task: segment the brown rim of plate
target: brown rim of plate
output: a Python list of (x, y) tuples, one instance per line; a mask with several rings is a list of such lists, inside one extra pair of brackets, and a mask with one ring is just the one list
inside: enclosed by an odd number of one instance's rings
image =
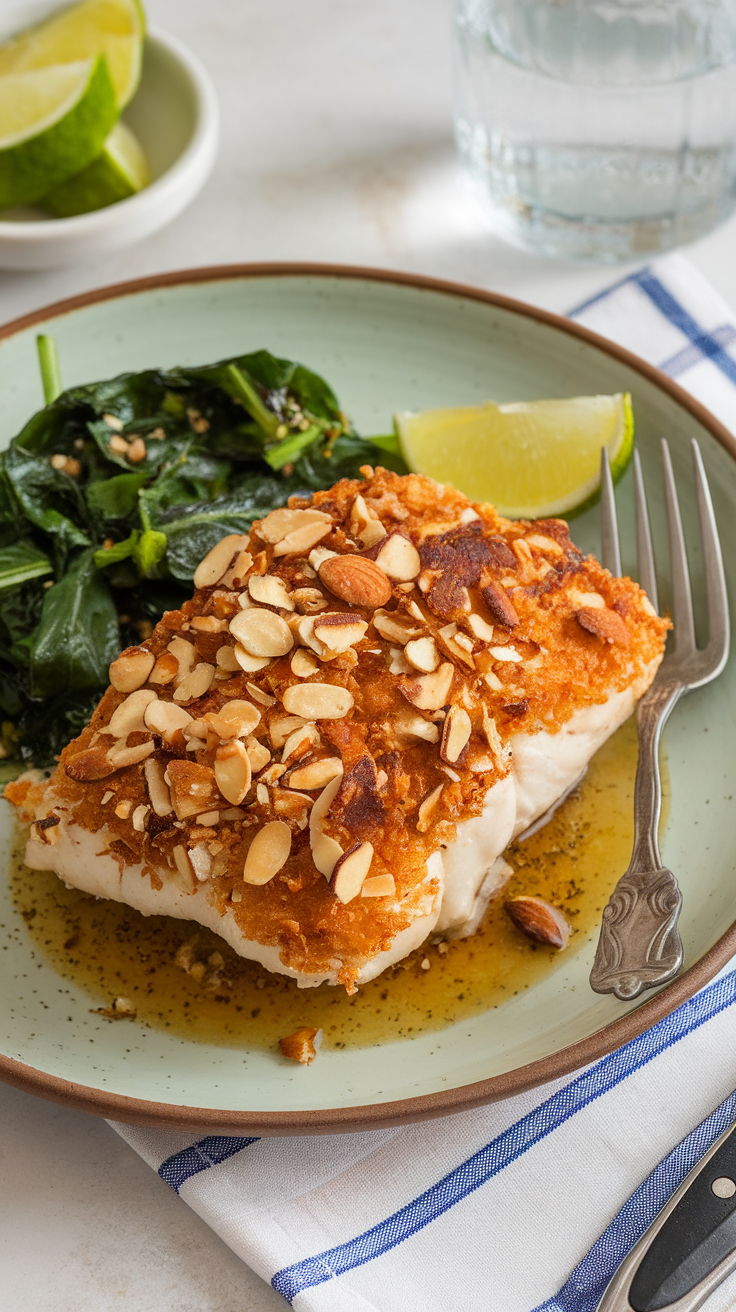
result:
[[(267, 1136), (353, 1132), (425, 1120), (467, 1110), (507, 1098), (565, 1076), (615, 1050), (664, 1018), (710, 981), (736, 952), (736, 921), (694, 965), (636, 1009), (580, 1041), (542, 1059), (498, 1075), (457, 1088), (392, 1102), (304, 1112), (232, 1111), (175, 1105), (119, 1095), (62, 1079), (0, 1054), (0, 1080), (22, 1090), (73, 1108), (134, 1125), (158, 1128)], [(622, 363), (671, 396), (736, 459), (736, 438), (703, 406), (667, 376), (632, 353), (596, 333), (555, 314), (502, 295), (452, 281), (361, 266), (282, 262), (213, 266), (171, 272), (112, 285), (46, 306), (0, 327), (0, 341), (57, 316), (98, 303), (165, 287), (248, 278), (290, 276), (342, 278), (391, 283), (482, 302), (545, 324), (589, 344)]]

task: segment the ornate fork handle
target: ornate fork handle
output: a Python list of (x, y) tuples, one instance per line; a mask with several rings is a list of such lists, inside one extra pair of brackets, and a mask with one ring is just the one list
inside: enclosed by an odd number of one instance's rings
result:
[(686, 686), (682, 682), (670, 680), (658, 684), (656, 680), (637, 708), (639, 751), (634, 794), (634, 848), (629, 868), (618, 882), (603, 913), (600, 936), (590, 979), (591, 988), (600, 993), (613, 992), (619, 999), (627, 1001), (637, 997), (643, 990), (665, 982), (676, 974), (682, 963), (683, 951), (677, 923), (683, 897), (673, 873), (662, 866), (658, 841), (658, 826), (661, 808), (661, 786), (659, 766), (659, 748), (663, 726)]

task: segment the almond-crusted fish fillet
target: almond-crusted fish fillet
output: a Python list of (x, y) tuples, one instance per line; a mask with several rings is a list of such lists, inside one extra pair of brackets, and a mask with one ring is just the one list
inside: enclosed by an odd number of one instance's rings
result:
[(86, 730), (66, 748), (50, 781), (21, 780), (5, 791), (32, 823), (26, 858), (31, 868), (55, 870), (66, 883), (153, 914), (177, 915), (212, 927), (240, 953), (308, 985), (328, 981), (352, 989), (417, 947), (433, 929), (452, 936), (473, 932), (489, 897), (509, 873), (500, 856), (509, 842), (574, 783), (599, 745), (627, 718), (659, 667), (667, 628), (636, 583), (614, 577), (575, 548), (563, 521), (511, 522), (424, 477), (364, 469), (364, 482), (344, 481), (308, 501), (297, 498), (254, 525), (248, 537), (225, 537), (199, 565), (192, 601), (163, 617), (149, 642), (124, 652), (111, 668), (111, 683)]

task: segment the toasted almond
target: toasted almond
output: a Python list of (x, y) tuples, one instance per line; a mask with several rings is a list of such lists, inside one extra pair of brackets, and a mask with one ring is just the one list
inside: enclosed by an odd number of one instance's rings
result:
[(169, 761), (165, 774), (165, 781), (169, 784), (172, 803), (178, 819), (182, 820), (212, 809), (220, 801), (217, 789), (215, 772), (208, 766), (188, 760), (173, 759)]
[(219, 670), (228, 673), (233, 673), (240, 670), (240, 666), (233, 647), (227, 644), (223, 644), (217, 651), (216, 656), (216, 662)]
[(493, 641), (494, 629), (489, 623), (478, 614), (471, 612), (467, 617), (467, 624), (471, 631), (474, 637), (481, 641), (489, 642)]
[(318, 523), (306, 524), (292, 531), (273, 547), (275, 557), (295, 554), (304, 555), (331, 531), (331, 522), (322, 524)]
[(562, 555), (563, 549), (557, 541), (546, 535), (538, 534), (528, 534), (525, 539), (526, 543), (539, 549), (551, 552), (556, 555)]
[(341, 653), (345, 651), (363, 638), (368, 627), (368, 623), (353, 615), (348, 612), (328, 612), (318, 616), (313, 623), (313, 635), (332, 652)]
[(454, 704), (450, 709), (444, 722), (440, 753), (441, 758), (448, 764), (453, 764), (459, 760), (469, 741), (471, 732), (471, 721), (466, 709)]
[(295, 820), (304, 822), (300, 827), (305, 827), (308, 822), (308, 812), (313, 804), (313, 798), (305, 794), (283, 788), (274, 788), (272, 793), (273, 799), (273, 805), (275, 812), (286, 815)]
[(439, 740), (440, 732), (438, 726), (418, 713), (407, 708), (397, 716), (394, 727), (400, 738), (417, 738), (434, 744)]
[(575, 612), (575, 618), (580, 626), (607, 644), (614, 644), (624, 647), (630, 646), (630, 635), (625, 623), (617, 612), (608, 608), (583, 607)]
[(253, 575), (248, 581), (248, 592), (253, 601), (262, 605), (293, 611), (295, 607), (295, 603), (284, 580), (273, 575)]
[(507, 754), (498, 730), (495, 719), (489, 713), (485, 705), (483, 705), (483, 721), (484, 733), (495, 764), (499, 765), (503, 763)]
[(311, 568), (317, 573), (320, 566), (324, 560), (334, 557), (339, 554), (325, 547), (316, 546), (309, 554), (308, 561)]
[(177, 686), (173, 695), (174, 702), (179, 704), (197, 699), (204, 695), (208, 690), (214, 678), (215, 672), (215, 666), (201, 661)]
[(391, 597), (392, 588), (390, 579), (376, 563), (364, 557), (351, 554), (331, 557), (323, 562), (319, 568), (319, 580), (336, 596), (350, 605), (357, 606), (372, 610), (385, 605)]
[(190, 622), (191, 626), (196, 632), (211, 633), (219, 633), (227, 630), (227, 620), (211, 615), (204, 616), (193, 616)]
[(188, 893), (194, 893), (196, 886), (196, 880), (191, 862), (186, 849), (183, 845), (176, 845), (172, 853), (175, 864), (175, 872), (172, 876), (173, 880), (182, 891)]
[[(309, 751), (313, 751), (321, 746), (321, 740), (319, 732), (314, 724), (302, 722), (299, 727), (289, 734), (283, 744), (282, 763), (288, 763), (295, 767), (298, 760)], [(301, 717), (290, 717), (299, 721)]]
[(158, 685), (165, 685), (174, 680), (179, 672), (179, 662), (173, 652), (166, 650), (158, 657), (148, 677), (148, 682)]
[(115, 772), (115, 767), (110, 760), (107, 750), (101, 747), (92, 747), (77, 753), (66, 762), (64, 767), (66, 775), (75, 780), (81, 782), (90, 782), (105, 778)]
[(396, 892), (395, 878), (390, 874), (386, 873), (366, 878), (362, 886), (361, 891), (361, 897), (382, 897), (395, 896)]
[(271, 758), (271, 752), (255, 738), (251, 737), (246, 740), (246, 748), (251, 767), (252, 774), (257, 774), (267, 765)]
[(193, 668), (197, 658), (197, 652), (193, 645), (184, 639), (177, 636), (168, 644), (167, 651), (173, 655), (177, 661), (178, 667), (175, 677), (175, 682), (179, 682), (189, 674)]
[(191, 847), (188, 851), (188, 855), (198, 881), (203, 882), (208, 879), (212, 871), (212, 859), (209, 852), (202, 842)]
[(143, 647), (139, 646), (126, 649), (109, 667), (109, 676), (111, 685), (118, 691), (128, 693), (139, 689), (146, 682), (155, 662), (154, 654)]
[(529, 937), (539, 942), (562, 950), (567, 946), (572, 932), (570, 926), (562, 912), (540, 897), (532, 896), (521, 896), (505, 901), (504, 908), (516, 926)]
[(355, 844), (336, 860), (330, 881), (330, 888), (344, 905), (359, 895), (373, 859), (374, 851), (371, 842), (363, 841)]
[(342, 775), (337, 775), (334, 780), (325, 787), (311, 810), (309, 822), (311, 851), (315, 868), (329, 880), (331, 876), (336, 862), (343, 853), (343, 849), (337, 841), (324, 833), (322, 825), (342, 783)]
[(354, 705), (354, 699), (349, 690), (339, 685), (315, 682), (291, 686), (283, 692), (282, 703), (289, 713), (302, 716), (305, 720), (342, 719)]
[(415, 668), (427, 673), (433, 673), (439, 664), (439, 655), (433, 637), (423, 637), (418, 639), (410, 640), (404, 648), (404, 653), (407, 659)]
[(276, 704), (277, 699), (264, 691), (249, 680), (246, 684), (246, 688), (250, 696), (262, 706), (270, 707)]
[(234, 699), (225, 703), (218, 712), (207, 714), (204, 718), (207, 725), (221, 738), (241, 738), (246, 737), (254, 731), (261, 719), (261, 713), (249, 701)]
[(196, 823), (201, 826), (210, 827), (216, 826), (219, 822), (220, 818), (220, 810), (213, 810), (199, 814), (196, 819)]
[(233, 649), (236, 661), (240, 669), (247, 673), (254, 673), (263, 669), (269, 665), (272, 658), (268, 657), (257, 657), (250, 654), (240, 643), (237, 643)]
[(274, 748), (282, 748), (288, 738), (295, 730), (303, 728), (306, 722), (305, 717), (296, 715), (283, 715), (279, 714), (270, 720), (268, 728), (269, 737)]
[(140, 689), (128, 696), (115, 710), (108, 725), (101, 731), (105, 734), (112, 734), (115, 738), (124, 739), (131, 733), (143, 731), (146, 727), (144, 720), (144, 713), (149, 704), (157, 700), (157, 694), (150, 690)]
[(249, 655), (258, 658), (273, 658), (282, 656), (288, 653), (295, 644), (290, 629), (282, 617), (260, 607), (254, 607), (233, 617), (229, 626), (232, 634)]
[(317, 662), (312, 655), (302, 648), (297, 648), (291, 659), (290, 666), (292, 673), (300, 678), (308, 678), (316, 673), (319, 667)]
[(132, 825), (134, 830), (141, 833), (145, 831), (145, 822), (151, 808), (149, 806), (141, 804), (133, 810), (132, 821)]
[(114, 745), (109, 752), (109, 757), (114, 769), (119, 770), (140, 763), (154, 751), (155, 746), (152, 740), (130, 747), (126, 747)]
[(229, 566), (237, 552), (247, 548), (249, 539), (245, 535), (231, 534), (224, 537), (210, 550), (197, 567), (194, 574), (194, 588), (210, 587), (218, 583)]
[(380, 635), (389, 641), (400, 643), (403, 647), (408, 641), (422, 636), (424, 629), (412, 626), (401, 616), (395, 613), (389, 614), (382, 610), (377, 610), (373, 617), (373, 624)]
[(417, 823), (417, 829), (419, 833), (423, 833), (427, 832), (433, 821), (443, 791), (444, 785), (441, 784), (425, 797), (419, 808)]
[(165, 816), (171, 813), (173, 809), (169, 788), (164, 777), (164, 768), (162, 763), (156, 759), (148, 758), (144, 766), (144, 772), (148, 789), (148, 793), (152, 808), (157, 816)]
[(334, 660), (338, 653), (329, 651), (327, 647), (314, 635), (314, 627), (315, 621), (314, 616), (300, 616), (294, 626), (299, 641), (310, 648), (323, 661)]
[(219, 581), (219, 586), (226, 588), (239, 588), (243, 586), (247, 575), (253, 564), (253, 558), (250, 552), (246, 550), (241, 550), (237, 554), (229, 567)]
[(458, 643), (458, 626), (454, 622), (440, 628), (437, 635), (447, 652), (456, 660), (466, 665), (471, 669), (475, 669), (475, 661), (473, 655), (469, 653), (467, 649)]
[(298, 612), (303, 615), (315, 614), (327, 608), (329, 604), (325, 596), (319, 589), (311, 587), (303, 587), (293, 591), (291, 597)]
[(263, 541), (275, 544), (279, 542), (289, 534), (306, 526), (320, 524), (331, 526), (332, 520), (330, 515), (315, 509), (293, 509), (284, 507), (272, 511), (262, 520), (254, 525), (254, 530)]
[(577, 589), (570, 589), (567, 594), (567, 599), (574, 609), (587, 608), (600, 609), (604, 609), (606, 605), (603, 596), (596, 592), (582, 592)]
[(166, 741), (170, 743), (177, 732), (182, 730), (192, 719), (191, 715), (181, 707), (173, 703), (158, 700), (147, 705), (144, 715), (144, 720), (146, 727), (159, 735)]
[(303, 789), (309, 791), (323, 788), (344, 771), (342, 761), (339, 757), (328, 757), (297, 768), (291, 771), (289, 778), (289, 787), (297, 789)]
[(491, 580), (482, 588), (482, 594), (493, 620), (500, 625), (512, 628), (519, 624), (519, 617), (513, 604), (503, 589), (495, 581)]
[(447, 704), (454, 675), (454, 666), (446, 661), (433, 673), (420, 676), (415, 679), (403, 679), (399, 686), (402, 695), (419, 710), (438, 710)]
[(246, 855), (243, 874), (244, 882), (253, 885), (262, 885), (268, 883), (284, 865), (291, 851), (292, 841), (291, 828), (283, 821), (272, 821), (263, 826), (255, 835)]
[(359, 539), (364, 548), (369, 549), (383, 539), (386, 535), (386, 530), (378, 518), (368, 507), (362, 495), (358, 494), (355, 499), (351, 510), (350, 521), (351, 533)]
[(271, 785), (277, 782), (286, 771), (286, 768), (283, 764), (273, 763), (261, 774), (261, 781), (267, 784)]
[(322, 1031), (311, 1027), (301, 1027), (292, 1034), (278, 1040), (282, 1054), (287, 1058), (302, 1064), (311, 1064), (317, 1054), (318, 1047), (321, 1040)]
[(507, 646), (500, 646), (489, 648), (490, 654), (496, 661), (510, 663), (518, 663), (523, 660), (523, 656), (519, 653), (515, 647), (509, 645)]
[(239, 806), (245, 797), (251, 785), (251, 764), (246, 746), (238, 739), (234, 739), (217, 749), (214, 766), (214, 776), (222, 796), (234, 806)]
[(406, 582), (416, 579), (421, 571), (421, 561), (418, 551), (408, 538), (398, 532), (392, 532), (385, 540), (376, 558), (376, 565), (383, 570), (389, 578), (397, 582)]

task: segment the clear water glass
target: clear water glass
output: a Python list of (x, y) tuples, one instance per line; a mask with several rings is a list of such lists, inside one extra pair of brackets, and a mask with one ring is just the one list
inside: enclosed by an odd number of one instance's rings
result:
[(572, 259), (611, 262), (661, 251), (699, 237), (736, 208), (736, 0), (458, 0), (456, 7), (456, 136), (461, 159), (473, 178), (500, 234), (527, 248)]

